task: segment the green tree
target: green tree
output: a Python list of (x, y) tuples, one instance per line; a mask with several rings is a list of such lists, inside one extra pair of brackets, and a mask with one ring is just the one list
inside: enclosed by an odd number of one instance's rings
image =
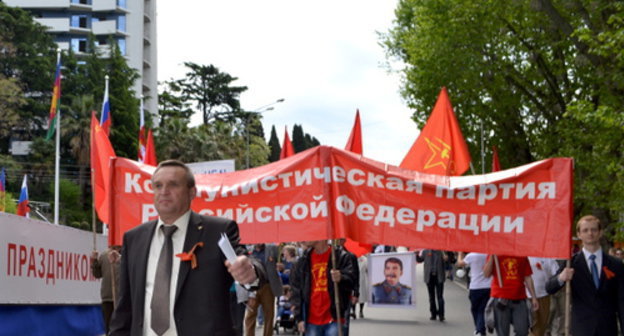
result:
[(273, 125), (271, 131), (271, 135), (269, 140), (269, 144), (270, 152), (268, 159), (269, 162), (274, 162), (279, 160), (280, 158), (281, 150), (281, 146), (276, 132), (275, 125)]
[[(511, 167), (548, 157), (567, 156), (575, 157), (575, 213), (595, 213), (608, 223), (615, 223), (624, 211), (622, 178), (624, 162), (624, 133), (622, 116), (624, 75), (622, 52), (624, 29), (622, 22), (624, 7), (621, 2), (545, 0), (527, 1), (483, 1), (401, 0), (398, 4), (394, 26), (380, 37), (389, 57), (401, 60), (405, 65), (401, 71), (405, 79), (401, 91), (408, 105), (415, 110), (413, 118), (422, 128), (442, 86), (448, 87), (451, 99), (473, 158), (478, 158), (482, 124), (487, 144), (499, 146), (502, 166)], [(472, 160), (479, 169), (480, 160)]]
[(168, 81), (161, 84), (162, 90), (158, 95), (160, 121), (159, 126), (163, 127), (167, 121), (174, 117), (182, 120), (186, 123), (190, 123), (190, 118), (193, 113), (191, 106), (181, 95), (181, 88), (178, 81), (171, 80), (173, 81)]
[(88, 187), (90, 184), (90, 175), (88, 169), (90, 166), (90, 133), (91, 113), (95, 108), (95, 103), (92, 95), (85, 95), (81, 96), (73, 96), (70, 105), (65, 108), (65, 112), (62, 117), (61, 126), (61, 130), (63, 137), (67, 139), (73, 158), (78, 166), (79, 173), (78, 178), (78, 183), (83, 196), (82, 199), (83, 209), (90, 209), (91, 201), (91, 197), (89, 197)]
[[(19, 8), (9, 7), (0, 2), (0, 60), (0, 79), (9, 79), (0, 90), (3, 96), (3, 104), (10, 104), (14, 109), (2, 111), (3, 125), (6, 117), (14, 126), (12, 136), (27, 139), (43, 134), (43, 129), (47, 127), (47, 120), (49, 109), (50, 96), (42, 93), (51, 91), (56, 57), (56, 46), (49, 35), (45, 33), (45, 27), (33, 21), (29, 13)], [(0, 134), (0, 153), (8, 153), (8, 135)], [(21, 95), (16, 86), (25, 94), (18, 99), (14, 95)], [(15, 114), (19, 116), (16, 121)], [(3, 127), (9, 127), (6, 123)]]
[(178, 81), (177, 83), (182, 90), (182, 95), (185, 99), (195, 102), (197, 109), (202, 115), (204, 124), (207, 125), (214, 120), (231, 120), (233, 117), (237, 117), (236, 113), (241, 112), (239, 98), (240, 94), (248, 89), (244, 86), (232, 86), (231, 83), (239, 79), (221, 71), (213, 65), (201, 65), (190, 62), (183, 63), (190, 70), (186, 74), (185, 78)]
[(316, 146), (320, 145), (320, 142), (315, 138), (308, 134), (304, 132), (302, 126), (296, 124), (293, 126), (292, 137), (292, 144), (296, 154), (300, 152)]
[[(60, 179), (60, 183), (59, 194), (60, 204), (59, 208), (63, 210), (59, 214), (59, 222), (72, 227), (85, 230), (90, 230), (91, 226), (91, 212), (84, 211), (81, 200), (82, 196), (82, 193), (78, 184), (66, 179)], [(49, 192), (54, 193), (54, 183), (49, 183)], [(54, 202), (52, 202), (50, 207), (54, 208)]]

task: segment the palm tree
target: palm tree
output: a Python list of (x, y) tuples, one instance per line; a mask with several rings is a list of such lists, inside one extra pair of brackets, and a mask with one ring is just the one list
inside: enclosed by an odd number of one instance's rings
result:
[[(90, 164), (90, 131), (91, 113), (95, 108), (95, 103), (93, 95), (78, 95), (70, 98), (70, 106), (65, 106), (65, 112), (62, 116), (61, 134), (64, 138), (68, 139), (71, 153), (79, 167), (79, 184), (81, 189), (82, 195), (87, 195), (87, 188), (89, 180), (88, 168)], [(84, 202), (83, 207), (88, 208), (89, 204), (88, 197), (82, 197)]]

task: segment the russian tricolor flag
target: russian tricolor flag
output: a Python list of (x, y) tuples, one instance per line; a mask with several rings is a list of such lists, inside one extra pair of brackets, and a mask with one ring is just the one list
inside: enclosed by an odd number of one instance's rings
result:
[(110, 127), (111, 123), (110, 112), (109, 91), (109, 87), (108, 76), (106, 76), (105, 89), (100, 119), (100, 127), (104, 130), (106, 135), (110, 135)]
[(4, 212), (6, 207), (6, 175), (4, 167), (0, 170), (0, 212)]
[(19, 199), (16, 213), (20, 216), (24, 216), (28, 218), (29, 218), (29, 212), (30, 212), (28, 192), (27, 183), (27, 175), (24, 175), (23, 183), (22, 184), (21, 191)]

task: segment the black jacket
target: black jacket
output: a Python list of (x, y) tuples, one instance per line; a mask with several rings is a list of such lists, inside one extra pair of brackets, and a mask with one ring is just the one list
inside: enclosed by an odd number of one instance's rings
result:
[[(572, 257), (571, 266), (574, 270), (574, 274), (571, 283), (572, 315), (571, 333), (576, 336), (611, 335), (618, 335), (617, 320), (624, 326), (624, 266), (621, 261), (602, 252), (602, 263), (603, 269), (600, 278), (600, 285), (597, 290), (593, 283), (590, 271), (583, 253), (579, 252)], [(558, 275), (563, 270), (562, 266), (558, 273), (549, 279), (546, 285), (546, 289), (549, 294), (553, 294), (563, 287), (558, 281)]]
[[(294, 274), (291, 274), (290, 281), (292, 292), (291, 302), (294, 308), (294, 313), (296, 321), (306, 321), (310, 303), (310, 292), (311, 282), (310, 271), (311, 253), (313, 253), (313, 249), (308, 249), (298, 261), (294, 268)], [(342, 278), (338, 284), (339, 290), (340, 307), (341, 317), (345, 317), (348, 311), (350, 296), (353, 290), (355, 281), (354, 268), (353, 264), (348, 253), (342, 249), (335, 249), (337, 267), (327, 267), (328, 288), (331, 304), (331, 316), (336, 319), (336, 312), (334, 286), (330, 273), (331, 269), (335, 268), (340, 270)], [(333, 266), (332, 259), (330, 253), (328, 264)]]

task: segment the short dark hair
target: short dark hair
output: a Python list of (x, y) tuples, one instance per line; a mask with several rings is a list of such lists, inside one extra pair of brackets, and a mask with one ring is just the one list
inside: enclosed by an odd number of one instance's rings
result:
[(402, 262), (399, 258), (393, 257), (389, 257), (391, 258), (387, 258), (384, 263), (384, 268), (386, 267), (388, 263), (395, 263), (399, 265), (401, 269), (401, 271), (403, 270), (403, 266)]
[(172, 159), (170, 160), (166, 160), (161, 162), (157, 167), (152, 176), (154, 176), (158, 170), (164, 167), (179, 167), (185, 170), (186, 173), (187, 185), (188, 188), (192, 188), (196, 186), (195, 181), (193, 173), (189, 167), (184, 163), (181, 161)]

